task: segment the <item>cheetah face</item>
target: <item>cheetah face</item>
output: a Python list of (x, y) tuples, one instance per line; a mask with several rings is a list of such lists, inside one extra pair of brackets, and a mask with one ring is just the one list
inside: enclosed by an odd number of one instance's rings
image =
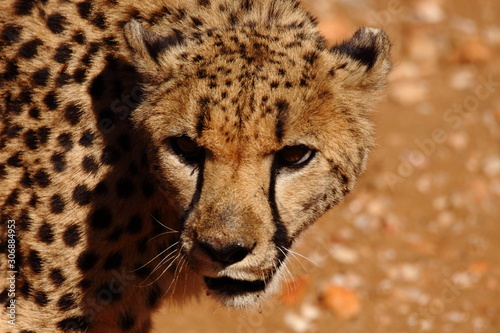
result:
[(174, 201), (180, 216), (178, 225), (172, 226), (180, 231), (180, 251), (193, 273), (202, 279), (209, 293), (226, 305), (243, 306), (256, 303), (276, 287), (290, 249), (300, 234), (324, 212), (342, 200), (364, 168), (371, 145), (371, 126), (366, 115), (389, 70), (389, 46), (386, 36), (378, 29), (362, 28), (347, 42), (328, 50), (316, 34), (311, 34), (315, 24), (308, 20), (307, 27), (284, 28), (244, 24), (238, 32), (233, 29), (204, 31), (192, 38), (164, 28), (153, 27), (146, 31), (136, 20), (125, 26), (125, 32), (135, 64), (144, 81), (145, 99), (132, 116), (138, 132), (149, 138), (153, 171), (167, 198)]

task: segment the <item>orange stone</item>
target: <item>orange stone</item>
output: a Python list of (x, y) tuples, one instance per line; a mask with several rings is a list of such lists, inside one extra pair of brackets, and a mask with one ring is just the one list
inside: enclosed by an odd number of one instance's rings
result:
[(346, 320), (352, 319), (358, 315), (361, 309), (361, 302), (356, 292), (348, 288), (341, 286), (331, 285), (327, 287), (322, 296), (322, 302), (325, 307), (329, 310), (336, 316), (341, 319)]
[(282, 292), (281, 299), (283, 303), (292, 304), (299, 304), (302, 300), (305, 293), (310, 282), (310, 278), (308, 275), (304, 275), (298, 277), (291, 281), (287, 281), (283, 286), (283, 290)]

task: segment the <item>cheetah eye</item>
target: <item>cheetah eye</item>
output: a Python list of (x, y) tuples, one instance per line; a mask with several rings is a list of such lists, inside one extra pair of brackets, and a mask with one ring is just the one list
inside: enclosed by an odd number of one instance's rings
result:
[(310, 160), (314, 157), (315, 151), (304, 145), (298, 145), (294, 146), (287, 146), (282, 149), (275, 154), (275, 165), (279, 168), (301, 168), (308, 164)]
[(182, 158), (186, 163), (191, 164), (197, 164), (201, 163), (204, 158), (204, 149), (198, 145), (195, 141), (188, 137), (184, 135), (177, 137), (173, 137), (169, 139), (170, 145), (175, 154)]

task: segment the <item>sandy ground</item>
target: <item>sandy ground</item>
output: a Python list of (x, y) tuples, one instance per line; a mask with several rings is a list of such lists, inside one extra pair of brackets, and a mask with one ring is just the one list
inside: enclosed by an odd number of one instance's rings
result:
[(359, 25), (382, 26), (390, 35), (394, 45), (394, 67), (387, 96), (373, 115), (378, 128), (377, 145), (365, 174), (348, 200), (325, 215), (303, 239), (296, 251), (310, 260), (298, 256), (290, 261), (291, 275), (280, 294), (264, 303), (259, 309), (228, 310), (205, 298), (181, 308), (165, 308), (155, 317), (155, 332), (428, 332), (500, 333), (500, 0), (457, 1), (445, 0), (386, 1), (374, 0), (304, 0), (304, 5), (319, 17), (320, 27), (332, 44), (351, 35)]

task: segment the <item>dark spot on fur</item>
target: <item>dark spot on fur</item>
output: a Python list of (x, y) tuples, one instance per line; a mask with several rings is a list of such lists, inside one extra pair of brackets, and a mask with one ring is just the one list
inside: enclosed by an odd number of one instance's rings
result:
[(119, 252), (114, 252), (109, 255), (106, 259), (103, 265), (104, 270), (111, 270), (119, 268), (121, 266), (123, 258), (122, 254)]
[(140, 215), (136, 214), (135, 213), (130, 219), (126, 227), (126, 229), (127, 233), (132, 234), (136, 234), (140, 232), (142, 228), (142, 220)]
[(107, 28), (106, 16), (105, 15), (103, 12), (97, 12), (94, 17), (90, 20), (92, 24), (99, 28), (99, 29), (104, 30)]
[(41, 145), (45, 145), (47, 143), (49, 135), (50, 135), (51, 129), (46, 126), (41, 126), (43, 127), (38, 128), (37, 133), (38, 138)]
[(30, 109), (28, 113), (31, 118), (36, 119), (40, 119), (40, 110), (36, 107), (34, 107)]
[(50, 14), (47, 18), (47, 25), (50, 30), (54, 33), (57, 34), (61, 33), (65, 30), (65, 26), (67, 23), (67, 19), (62, 14), (58, 13)]
[(10, 138), (18, 137), (20, 133), (23, 129), (23, 127), (19, 125), (15, 124), (8, 128), (6, 134), (7, 132), (7, 136)]
[(8, 295), (9, 293), (8, 288), (7, 290), (7, 286), (0, 294), (0, 304), (6, 304), (9, 299)]
[(84, 278), (78, 283), (78, 287), (84, 290), (89, 289), (92, 285), (92, 281), (86, 278)]
[(33, 101), (32, 98), (33, 91), (31, 89), (27, 88), (23, 88), (18, 97), (18, 101), (23, 104), (28, 104), (32, 102)]
[(94, 193), (97, 195), (106, 195), (109, 191), (108, 187), (104, 181), (100, 181), (95, 187), (94, 189)]
[(30, 59), (31, 59), (38, 55), (38, 47), (44, 44), (43, 43), (39, 38), (36, 38), (22, 44), (19, 49), (19, 53), (18, 53), (21, 58)]
[(66, 245), (70, 247), (73, 247), (77, 245), (80, 240), (81, 236), (80, 230), (79, 226), (74, 224), (75, 225), (69, 225), (66, 229), (63, 234), (63, 240)]
[(55, 61), (62, 64), (67, 63), (70, 59), (73, 52), (69, 44), (64, 43), (55, 49), (54, 57), (53, 57)]
[(157, 307), (162, 296), (162, 291), (158, 285), (156, 284), (155, 284), (149, 289), (146, 300), (146, 304), (148, 308), (155, 308)]
[(11, 81), (15, 79), (19, 74), (19, 68), (16, 62), (12, 60), (10, 61), (8, 61), (6, 65), (6, 70), (2, 75), (4, 80), (9, 81)]
[(35, 84), (42, 86), (46, 86), (48, 79), (50, 75), (50, 71), (48, 67), (45, 67), (33, 73), (32, 77)]
[(67, 311), (73, 309), (77, 307), (75, 300), (75, 297), (73, 293), (69, 293), (60, 297), (57, 303), (57, 305), (60, 311)]
[(33, 222), (32, 218), (30, 217), (27, 209), (23, 209), (20, 214), (19, 217), (18, 221), (20, 230), (23, 231), (27, 231), (30, 229), (31, 225)]
[(14, 4), (13, 9), (14, 7), (14, 13), (17, 15), (29, 15), (33, 9), (35, 5), (36, 1), (32, 0), (17, 0)]
[(20, 190), (16, 188), (11, 192), (5, 201), (5, 205), (8, 206), (13, 206), (19, 204), (19, 194)]
[(92, 193), (86, 185), (78, 185), (74, 188), (72, 196), (73, 200), (73, 201), (82, 206), (86, 205), (90, 203), (92, 199)]
[(87, 332), (90, 326), (90, 320), (82, 316), (72, 316), (74, 317), (69, 317), (60, 321), (57, 323), (57, 327), (65, 332)]
[(66, 85), (70, 82), (71, 78), (71, 77), (68, 73), (64, 72), (60, 72), (56, 78), (56, 83), (58, 86), (62, 86)]
[(94, 211), (90, 217), (90, 224), (93, 228), (98, 229), (105, 229), (111, 225), (112, 221), (112, 214), (110, 210), (106, 207), (100, 207)]
[(50, 177), (49, 176), (45, 169), (39, 169), (34, 175), (33, 180), (40, 186), (44, 188), (50, 185), (51, 183)]
[(78, 12), (81, 18), (86, 19), (88, 19), (91, 13), (92, 9), (92, 5), (91, 0), (88, 0), (81, 2), (76, 5), (77, 7)]
[(84, 272), (88, 271), (94, 267), (99, 259), (98, 255), (91, 251), (83, 251), (79, 256), (77, 260), (77, 265), (80, 270)]
[(64, 111), (65, 112), (65, 116), (68, 121), (71, 125), (75, 125), (78, 124), (83, 113), (82, 107), (77, 104), (73, 102), (70, 102), (66, 107)]
[(45, 96), (43, 100), (44, 104), (46, 105), (49, 110), (56, 110), (59, 104), (57, 97), (57, 95), (55, 91), (49, 91)]
[(116, 164), (121, 158), (121, 153), (115, 148), (111, 146), (106, 146), (103, 150), (101, 157), (101, 161), (103, 164), (112, 165)]
[(53, 242), (54, 238), (54, 234), (52, 228), (52, 227), (49, 223), (45, 222), (40, 226), (40, 227), (38, 231), (38, 239), (42, 242), (49, 244)]
[(144, 266), (143, 264), (136, 264), (135, 267), (134, 271), (137, 276), (143, 279), (146, 279), (152, 273), (152, 269), (148, 266)]
[(51, 160), (53, 167), (54, 171), (59, 172), (61, 172), (65, 170), (66, 168), (66, 162), (65, 155), (62, 153), (55, 153), (51, 156)]
[(36, 291), (34, 294), (34, 300), (37, 305), (42, 306), (42, 307), (47, 305), (49, 301), (49, 300), (46, 293), (42, 291)]
[(22, 157), (22, 152), (19, 151), (9, 157), (7, 161), (7, 164), (14, 167), (20, 167), (22, 166), (22, 162), (21, 155)]
[[(8, 174), (6, 170), (6, 167), (4, 163), (0, 164), (0, 179), (5, 179)], [(25, 184), (22, 184), (26, 187), (30, 187), (31, 185), (31, 181), (29, 181), (29, 185)], [(27, 173), (25, 173), (25, 177), (27, 174), (29, 180), (29, 174)], [(26, 178), (24, 177), (23, 177), (24, 180)]]
[(86, 39), (85, 35), (83, 31), (77, 31), (73, 34), (72, 38), (74, 42), (75, 41), (77, 44), (84, 45), (86, 40)]
[(33, 150), (37, 149), (39, 145), (38, 137), (36, 132), (34, 130), (30, 129), (24, 133), (24, 141), (29, 150)]
[(38, 198), (37, 194), (33, 193), (31, 197), (29, 203), (28, 201), (28, 205), (32, 207), (36, 207), (39, 201)]
[(6, 24), (3, 29), (1, 35), (1, 39), (6, 42), (8, 43), (12, 43), (18, 41), (22, 30), (22, 27), (10, 24)]
[(147, 245), (149, 238), (150, 237), (144, 237), (140, 239), (139, 239), (136, 244), (137, 251), (142, 254), (147, 250)]
[(115, 37), (113, 36), (108, 36), (104, 38), (103, 39), (103, 43), (112, 49), (115, 49), (119, 44)]
[(33, 272), (37, 274), (41, 273), (43, 264), (41, 259), (40, 254), (37, 250), (31, 250), (28, 255), (27, 260), (29, 265)]
[(124, 231), (123, 227), (119, 226), (120, 227), (117, 227), (107, 236), (107, 240), (111, 242), (115, 242), (119, 240), (121, 237)]
[(66, 279), (63, 274), (61, 270), (62, 269), (56, 268), (54, 269), (52, 269), (50, 274), (49, 277), (52, 282), (55, 286), (59, 287), (64, 283)]
[(120, 147), (125, 151), (130, 151), (131, 149), (130, 137), (128, 135), (124, 134), (123, 134), (119, 136), (117, 140)]
[(73, 74), (73, 78), (76, 83), (82, 83), (85, 81), (87, 72), (87, 68), (85, 67), (76, 68)]
[(304, 54), (303, 58), (306, 62), (307, 64), (312, 65), (314, 64), (318, 57), (318, 53), (315, 51), (311, 51)]
[(58, 142), (60, 145), (62, 147), (67, 151), (71, 150), (73, 147), (72, 135), (69, 133), (61, 133), (57, 138)]
[(198, 4), (203, 7), (209, 7), (211, 2), (209, 1), (211, 0), (198, 0)]
[(141, 187), (143, 195), (148, 199), (151, 198), (155, 191), (155, 186), (153, 181), (149, 179), (144, 179), (144, 180)]
[(52, 213), (55, 214), (59, 214), (63, 212), (65, 207), (65, 203), (61, 195), (59, 194), (55, 194), (51, 197), (50, 204), (50, 208)]
[(87, 147), (92, 146), (94, 137), (93, 133), (89, 130), (85, 130), (82, 135), (82, 136), (79, 141), (79, 144), (82, 146)]
[(84, 170), (90, 173), (97, 173), (99, 167), (95, 159), (92, 155), (88, 155), (84, 157), (82, 161), (82, 165)]
[(125, 178), (121, 178), (117, 181), (116, 185), (116, 189), (117, 195), (120, 198), (126, 198), (131, 196), (135, 191), (135, 187), (133, 183), (130, 179)]
[(126, 312), (119, 316), (118, 323), (120, 328), (124, 331), (128, 331), (132, 329), (135, 326), (136, 320), (134, 313)]

